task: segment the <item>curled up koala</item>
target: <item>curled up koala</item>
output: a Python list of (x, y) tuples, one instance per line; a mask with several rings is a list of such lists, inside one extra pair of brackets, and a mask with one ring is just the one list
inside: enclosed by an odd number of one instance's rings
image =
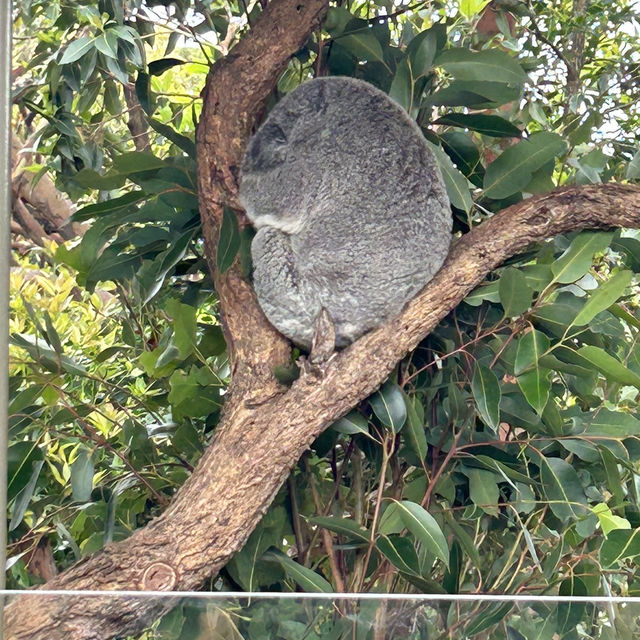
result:
[(240, 200), (257, 231), (252, 244), (254, 284), (258, 300), (269, 321), (295, 344), (310, 349), (319, 318), (328, 316), (333, 324), (336, 347), (343, 347), (394, 315), (434, 276), (448, 253), (452, 224), (448, 199), (436, 161), (415, 121), (384, 93), (365, 82), (345, 77), (330, 77), (307, 81), (280, 101), (250, 141), (242, 165)]

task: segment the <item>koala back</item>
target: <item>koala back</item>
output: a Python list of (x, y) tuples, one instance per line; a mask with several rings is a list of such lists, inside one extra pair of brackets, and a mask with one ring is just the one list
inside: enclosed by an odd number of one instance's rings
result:
[(451, 215), (444, 184), (434, 157), (419, 128), (402, 108), (381, 91), (362, 81), (338, 76), (307, 81), (279, 102), (249, 143), (242, 166), (240, 200), (258, 231), (252, 245), (254, 284), (259, 303), (274, 326), (297, 344), (309, 348), (312, 339), (314, 320), (324, 306), (335, 324), (337, 346), (345, 346), (396, 313), (433, 277), (448, 253), (451, 230)]

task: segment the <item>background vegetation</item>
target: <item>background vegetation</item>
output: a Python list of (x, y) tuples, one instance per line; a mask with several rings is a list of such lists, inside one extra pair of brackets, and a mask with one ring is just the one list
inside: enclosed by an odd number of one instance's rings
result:
[[(123, 539), (161, 513), (191, 471), (216, 430), (231, 371), (200, 227), (194, 137), (208, 65), (222, 58), (259, 18), (260, 3), (117, 0), (20, 1), (15, 8), (15, 129), (23, 147), (16, 157), (16, 177), (49, 180), (73, 203), (74, 233), (41, 225), (43, 234), (26, 228), (17, 215), (12, 286), (8, 586), (21, 588), (40, 583), (109, 542)], [(211, 590), (272, 590), (609, 595), (639, 595), (640, 516), (639, 305), (640, 235), (635, 230), (572, 232), (528, 249), (494, 272), (402, 363), (379, 391), (319, 436), (294, 469), (247, 544), (206, 587)], [(638, 5), (627, 1), (584, 0), (543, 2), (461, 0), (404, 5), (382, 2), (332, 5), (322, 25), (292, 59), (266, 107), (313, 75), (340, 74), (361, 77), (389, 93), (417, 120), (436, 151), (451, 200), (457, 236), (508, 206), (557, 186), (633, 180), (640, 178)], [(460, 625), (461, 637), (534, 638), (526, 615), (503, 624), (508, 607), (483, 611), (480, 605)], [(313, 633), (282, 624), (285, 616), (256, 603), (250, 620), (233, 623), (249, 638), (328, 637), (328, 627)], [(251, 231), (226, 210), (218, 243), (217, 268), (223, 273), (238, 255), (247, 274)], [(559, 615), (545, 637), (588, 637), (603, 632), (592, 607), (581, 606)], [(163, 638), (189, 637), (178, 609), (156, 631)], [(616, 638), (635, 637), (635, 622), (622, 614), (606, 623)], [(16, 190), (16, 198), (37, 221), (39, 210)], [(293, 365), (276, 373), (285, 385), (298, 374)], [(347, 632), (332, 621), (331, 638)]]

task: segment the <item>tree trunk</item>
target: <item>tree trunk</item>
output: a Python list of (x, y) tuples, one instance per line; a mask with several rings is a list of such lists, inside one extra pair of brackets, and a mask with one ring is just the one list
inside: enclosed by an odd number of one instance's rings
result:
[(15, 135), (12, 140), (12, 181), (13, 203), (12, 217), (20, 228), (20, 232), (24, 237), (41, 246), (45, 238), (53, 239), (58, 241), (70, 239), (75, 237), (83, 232), (83, 226), (77, 223), (69, 223), (69, 218), (73, 212), (73, 206), (56, 188), (54, 183), (48, 175), (42, 176), (35, 186), (32, 186), (32, 175), (24, 170), (24, 165), (28, 163), (28, 157), (20, 153), (23, 144)]
[[(153, 590), (162, 591), (195, 589), (212, 576), (242, 547), (299, 457), (320, 432), (376, 390), (402, 358), (420, 342), (492, 270), (532, 242), (538, 242), (562, 232), (588, 227), (640, 226), (640, 187), (611, 184), (559, 189), (512, 206), (483, 223), (455, 243), (446, 262), (434, 279), (399, 315), (339, 353), (326, 366), (322, 375), (304, 374), (289, 388), (279, 387), (272, 374), (274, 366), (289, 359), (289, 344), (268, 324), (258, 306), (250, 286), (235, 268), (215, 276), (233, 367), (232, 385), (213, 442), (166, 512), (124, 541), (110, 544), (93, 556), (87, 557), (46, 584), (46, 589)], [(223, 206), (235, 206), (237, 168), (257, 113), (289, 58), (302, 44), (326, 8), (324, 0), (272, 0), (250, 33), (211, 71), (204, 94), (205, 104), (198, 133), (201, 212), (209, 262), (213, 271), (219, 223)], [(155, 598), (121, 599), (106, 595), (102, 597), (18, 598), (5, 609), (6, 639), (97, 640), (136, 633), (169, 605)]]

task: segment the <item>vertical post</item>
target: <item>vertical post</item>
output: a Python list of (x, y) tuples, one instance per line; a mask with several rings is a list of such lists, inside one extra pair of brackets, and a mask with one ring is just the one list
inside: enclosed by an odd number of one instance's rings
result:
[[(4, 589), (6, 582), (6, 553), (7, 541), (6, 520), (7, 497), (6, 493), (7, 481), (8, 410), (8, 345), (9, 323), (9, 287), (11, 196), (10, 172), (11, 168), (11, 46), (12, 24), (12, 0), (0, 1), (0, 589)], [(2, 619), (3, 603), (0, 599), (0, 639), (2, 636)]]

